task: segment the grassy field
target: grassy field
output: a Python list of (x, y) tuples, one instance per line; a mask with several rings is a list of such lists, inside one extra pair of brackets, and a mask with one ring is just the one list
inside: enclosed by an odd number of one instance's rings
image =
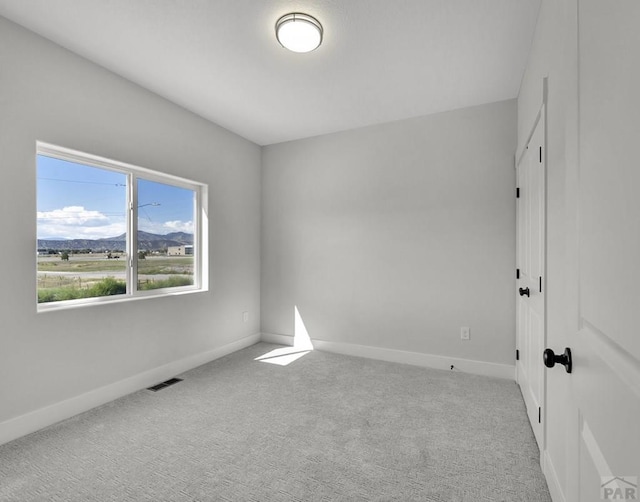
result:
[[(124, 271), (126, 267), (126, 259), (124, 255), (117, 259), (108, 259), (101, 255), (70, 255), (68, 261), (64, 261), (57, 257), (38, 257), (38, 272), (107, 272)], [(193, 274), (193, 256), (180, 256), (170, 257), (162, 256), (160, 257), (148, 257), (143, 260), (138, 260), (139, 275), (178, 274)]]
[[(121, 294), (126, 293), (126, 283), (124, 278), (126, 270), (126, 259), (124, 255), (117, 259), (109, 259), (102, 255), (88, 254), (84, 255), (69, 255), (69, 260), (63, 260), (58, 256), (38, 256), (38, 303)], [(138, 261), (138, 290), (147, 290), (183, 286), (193, 284), (193, 256), (170, 257), (162, 256), (151, 256)]]

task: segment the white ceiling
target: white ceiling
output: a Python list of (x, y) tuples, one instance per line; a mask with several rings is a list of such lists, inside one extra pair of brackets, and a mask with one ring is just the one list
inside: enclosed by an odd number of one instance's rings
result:
[[(260, 145), (275, 143), (517, 97), (541, 0), (0, 0), (0, 14), (148, 89)], [(283, 49), (275, 39), (274, 24), (282, 14), (299, 11), (315, 16), (324, 26), (324, 41), (320, 48), (309, 54), (296, 54)]]

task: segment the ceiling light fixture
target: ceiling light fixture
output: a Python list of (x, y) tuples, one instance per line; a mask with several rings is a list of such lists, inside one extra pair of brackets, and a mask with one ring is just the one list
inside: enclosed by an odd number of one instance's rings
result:
[(301, 53), (305, 53), (315, 50), (322, 43), (323, 30), (322, 26), (318, 20), (306, 14), (300, 13), (288, 13), (277, 20), (275, 28), (277, 39), (282, 46), (294, 52)]

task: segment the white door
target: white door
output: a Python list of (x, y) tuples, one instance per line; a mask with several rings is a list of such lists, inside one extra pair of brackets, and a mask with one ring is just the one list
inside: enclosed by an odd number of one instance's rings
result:
[[(584, 502), (604, 500), (640, 500), (637, 485), (640, 474), (640, 159), (640, 2), (636, 0), (578, 0), (578, 58), (577, 115), (573, 120), (577, 156), (570, 168), (575, 171), (567, 193), (569, 207), (575, 210), (575, 233), (570, 240), (568, 264), (572, 279), (570, 286), (573, 310), (568, 322), (568, 338), (573, 357), (573, 371), (570, 376), (573, 397), (567, 408), (569, 474), (567, 496), (569, 502)], [(565, 371), (561, 366), (547, 371)], [(561, 352), (564, 347), (551, 347)]]
[(528, 144), (517, 166), (518, 190), (517, 209), (518, 233), (517, 282), (517, 345), (517, 380), (526, 404), (527, 413), (540, 449), (544, 447), (543, 429), (544, 375), (544, 368), (542, 364), (542, 354), (545, 342), (545, 311), (544, 288), (545, 245), (545, 172), (544, 149), (544, 107), (540, 113)]

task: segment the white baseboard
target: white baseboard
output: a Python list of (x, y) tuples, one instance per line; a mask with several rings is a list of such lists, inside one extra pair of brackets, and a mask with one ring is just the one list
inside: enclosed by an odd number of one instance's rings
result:
[(550, 456), (549, 456), (547, 451), (544, 451), (543, 456), (542, 469), (545, 476), (551, 497), (553, 502), (565, 502), (566, 500), (561, 486), (558, 479), (557, 474)]
[[(474, 360), (391, 349), (338, 342), (334, 342), (311, 339), (312, 343), (315, 349), (347, 355), (355, 356), (432, 368), (450, 370), (451, 365), (461, 371), (474, 374), (514, 380), (515, 376), (515, 366)], [(285, 345), (293, 345), (293, 336), (268, 333), (263, 332), (261, 338), (263, 342), (275, 343)]]
[[(283, 335), (279, 334), (267, 333), (263, 332), (261, 335), (261, 341), (264, 342), (278, 344), (282, 345), (293, 346), (294, 337), (290, 335)], [(311, 340), (315, 348), (315, 340)]]
[(260, 341), (261, 334), (257, 333), (209, 351), (192, 355), (119, 381), (8, 420), (0, 423), (0, 445), (41, 429), (101, 405), (150, 386), (241, 349), (252, 345)]

